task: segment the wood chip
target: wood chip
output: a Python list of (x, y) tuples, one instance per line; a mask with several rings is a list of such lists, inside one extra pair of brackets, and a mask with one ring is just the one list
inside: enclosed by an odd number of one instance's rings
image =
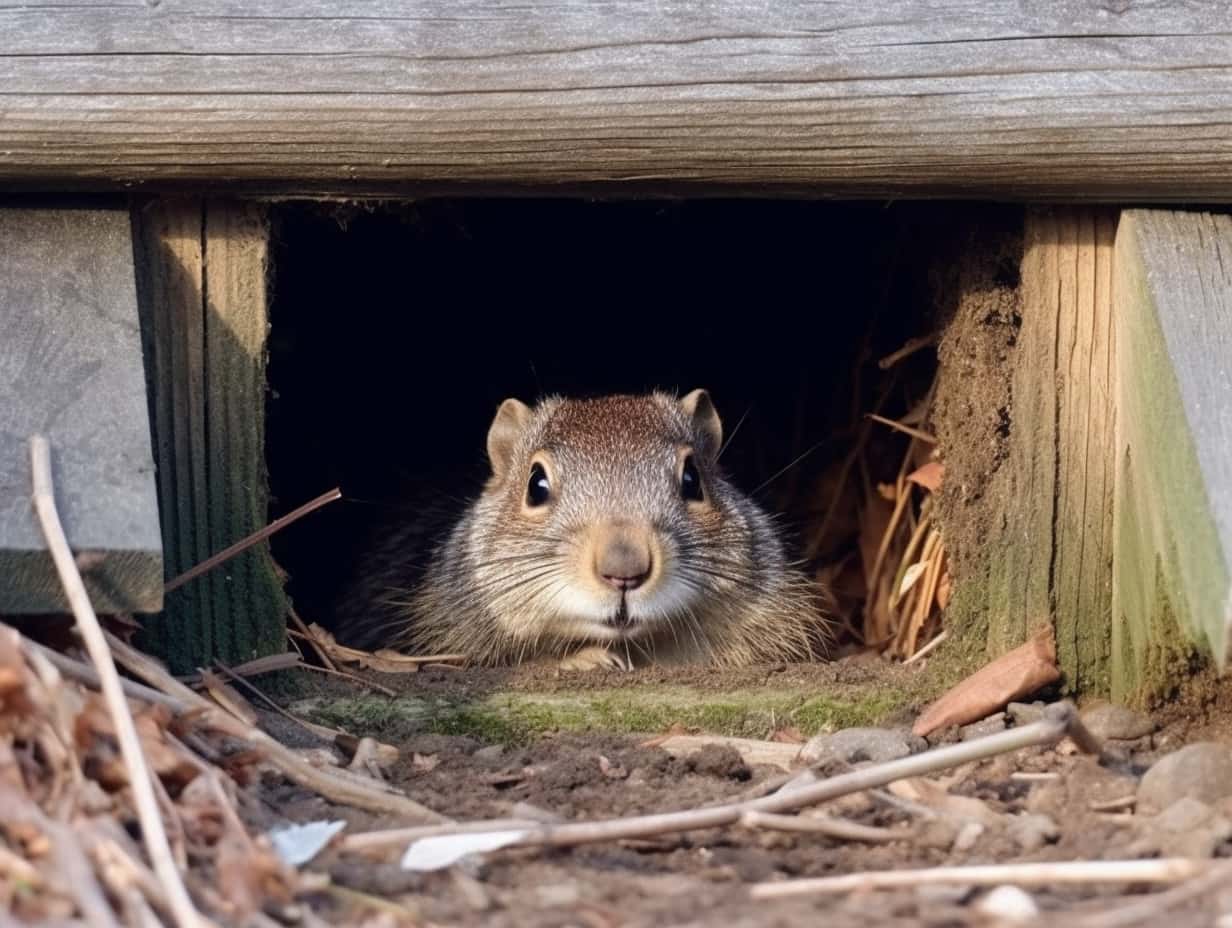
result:
[(1055, 638), (1052, 626), (1049, 622), (1026, 643), (992, 662), (948, 691), (925, 710), (913, 726), (913, 733), (922, 736), (947, 726), (969, 724), (1004, 708), (1009, 702), (1022, 699), (1060, 678), (1060, 671), (1057, 665)]

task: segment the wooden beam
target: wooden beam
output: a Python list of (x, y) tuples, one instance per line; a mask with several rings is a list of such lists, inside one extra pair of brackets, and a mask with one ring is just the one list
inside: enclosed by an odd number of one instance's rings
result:
[(860, 0), (718, 0), (708, 3), (598, 3), (581, 0), (378, 0), (358, 6), (311, 0), (87, 2), (0, 7), (0, 186), (31, 188), (199, 187), (208, 184), (272, 193), (377, 194), (436, 189), (571, 189), (594, 184), (609, 192), (641, 192), (658, 187), (832, 194), (1164, 200), (1228, 200), (1232, 193), (1232, 33), (1224, 4), (1182, 1), (1024, 4), (1016, 0), (926, 0), (873, 4)]
[(1198, 653), (1225, 668), (1232, 617), (1232, 217), (1202, 213), (1131, 210), (1123, 215), (1116, 241), (1116, 421), (1114, 455), (1116, 470), (1115, 565), (1112, 642), (1114, 695), (1128, 694), (1145, 685), (1166, 693)]
[[(257, 205), (195, 200), (157, 200), (136, 210), (141, 305), (152, 379), (151, 392), (168, 579), (177, 575), (266, 524), (267, 508), (263, 439), (264, 434), (267, 240), (268, 230), (263, 210)], [(285, 641), (286, 602), (267, 544), (259, 545), (168, 594), (164, 613), (146, 621), (147, 644), (179, 670), (188, 672), (208, 660), (243, 661), (281, 649)]]
[(162, 555), (134, 277), (131, 229), (127, 209), (0, 209), (0, 614), (66, 613), (67, 601), (31, 509), (30, 436), (38, 432), (50, 438), (58, 508), (95, 609), (101, 613), (159, 609), (162, 604)]
[[(1107, 694), (1110, 670), (1113, 471), (1111, 454), (1114, 417), (1112, 278), (1116, 211), (1088, 208), (1036, 208), (1027, 209), (1023, 218), (1020, 275), (1016, 290), (996, 281), (996, 262), (1005, 263), (1004, 251), (972, 251), (962, 260), (976, 265), (958, 280), (958, 313), (942, 345), (938, 409), (947, 417), (937, 424), (948, 463), (942, 501), (944, 532), (958, 569), (956, 595), (945, 619), (960, 639), (967, 637), (973, 666), (1014, 648), (1044, 623), (1053, 623), (1065, 687), (1074, 692)], [(989, 340), (988, 347), (961, 344), (972, 337)], [(1000, 417), (1000, 435), (986, 422)]]

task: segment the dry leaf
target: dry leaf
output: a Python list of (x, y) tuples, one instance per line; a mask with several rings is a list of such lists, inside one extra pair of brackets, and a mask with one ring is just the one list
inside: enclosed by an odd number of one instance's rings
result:
[(640, 747), (654, 747), (660, 745), (669, 739), (678, 736), (683, 735), (687, 733), (687, 729), (681, 722), (675, 722), (669, 727), (668, 731), (645, 741), (641, 742)]
[(905, 572), (901, 583), (897, 593), (897, 597), (901, 598), (911, 589), (924, 573), (928, 565), (924, 562), (920, 561), (909, 566)]
[(770, 739), (772, 742), (789, 744), (803, 744), (808, 740), (797, 727), (789, 727), (779, 729), (772, 733)]
[(464, 660), (464, 655), (446, 654), (420, 656), (408, 655), (388, 649), (382, 649), (372, 652), (346, 647), (338, 644), (332, 635), (313, 622), (309, 627), (309, 631), (321, 648), (333, 659), (341, 663), (351, 663), (380, 672), (389, 673), (417, 673), (422, 665), (432, 663), (456, 663)]
[(948, 567), (943, 569), (938, 582), (936, 593), (936, 601), (938, 608), (945, 611), (951, 599), (952, 591), (951, 579)]
[(923, 487), (932, 493), (936, 493), (940, 489), (944, 475), (944, 463), (934, 460), (923, 465), (908, 475), (907, 480)]
[(259, 725), (259, 718), (254, 709), (243, 696), (213, 671), (205, 670), (201, 675), (201, 684), (212, 699), (227, 712), (254, 728)]
[(289, 866), (300, 867), (312, 861), (346, 825), (346, 821), (317, 821), (308, 823), (292, 825), (270, 832), (268, 836), (275, 850), (283, 862)]
[(913, 727), (913, 734), (923, 736), (944, 727), (971, 723), (1001, 709), (1010, 702), (1027, 696), (1061, 678), (1056, 662), (1055, 636), (1052, 624), (1048, 623), (1027, 642), (997, 659), (951, 689), (925, 710)]

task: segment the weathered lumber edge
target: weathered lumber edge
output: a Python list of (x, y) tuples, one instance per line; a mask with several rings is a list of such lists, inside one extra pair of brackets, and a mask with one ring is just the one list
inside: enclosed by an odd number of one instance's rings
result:
[[(264, 525), (268, 519), (264, 445), (268, 227), (264, 208), (257, 204), (195, 199), (165, 199), (134, 206), (139, 293), (150, 385), (149, 399), (155, 444), (168, 580)], [(207, 660), (240, 661), (274, 652), (285, 646), (286, 601), (267, 544), (258, 545), (167, 595), (163, 613), (145, 618), (146, 643), (179, 671), (192, 670)]]
[(28, 441), (36, 433), (48, 436), (62, 519), (92, 601), (100, 613), (157, 609), (162, 606), (162, 555), (138, 317), (129, 214), (124, 208), (18, 207), (8, 204), (0, 209), (0, 614), (66, 613), (67, 603), (49, 552), (34, 519)]
[(1232, 217), (1199, 212), (1128, 210), (1122, 216), (1116, 242), (1115, 311), (1117, 417), (1113, 453), (1116, 471), (1112, 655), (1114, 697), (1124, 697), (1146, 682), (1162, 686), (1176, 682), (1192, 664), (1195, 649), (1225, 667), (1232, 616)]
[[(980, 231), (980, 247), (967, 247), (955, 258), (943, 258), (961, 269), (943, 285), (957, 301), (956, 316), (941, 344), (938, 398), (945, 417), (935, 423), (947, 458), (947, 477), (940, 496), (942, 521), (956, 569), (956, 593), (945, 618), (956, 642), (948, 647), (968, 672), (1022, 643), (1041, 625), (1053, 622), (1065, 686), (1085, 693), (1108, 690), (1112, 515), (1111, 431), (1113, 422), (1111, 277), (1116, 211), (1085, 207), (1031, 207), (1020, 213), (1020, 237), (995, 226)], [(1018, 263), (1018, 281), (998, 280), (998, 269), (1013, 257)], [(971, 417), (1001, 419), (999, 431)]]
[(557, 190), (593, 184), (610, 193), (659, 187), (798, 190), (855, 196), (901, 195), (1215, 201), (1231, 197), (1232, 39), (1224, 4), (1171, 1), (1025, 4), (1015, 0), (906, 0), (896, 3), (718, 0), (701, 5), (661, 3), (590, 4), (561, 0), (508, 4), (485, 0), (378, 0), (355, 12), (326, 0), (267, 0), (231, 5), (184, 0), (176, 2), (10, 5), (0, 10), (0, 185), (18, 189), (201, 189), (205, 183), (243, 192), (384, 195), (439, 188)]

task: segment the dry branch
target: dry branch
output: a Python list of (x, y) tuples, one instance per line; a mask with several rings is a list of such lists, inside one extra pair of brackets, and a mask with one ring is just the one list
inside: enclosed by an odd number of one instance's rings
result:
[[(746, 812), (780, 813), (800, 809), (855, 793), (1028, 747), (1052, 744), (1069, 734), (1078, 713), (1070, 703), (1050, 705), (1040, 721), (972, 741), (936, 748), (927, 752), (873, 766), (759, 798), (687, 810), (598, 821), (529, 827), (511, 847), (541, 846), (564, 847), (598, 842), (645, 838), (671, 833), (737, 824)], [(509, 828), (507, 821), (466, 822), (466, 832), (523, 830)], [(442, 834), (460, 833), (455, 830), (444, 830)], [(374, 837), (366, 839), (374, 843), (380, 840)]]
[(201, 723), (256, 746), (269, 761), (291, 780), (335, 802), (386, 814), (399, 815), (432, 823), (445, 823), (449, 820), (381, 782), (343, 770), (326, 770), (315, 767), (263, 731), (249, 727), (211, 703), (177, 680), (156, 661), (113, 636), (107, 636), (118, 661), (131, 672), (165, 693), (178, 699), (186, 709), (199, 713)]
[(45, 436), (33, 436), (29, 444), (33, 483), (33, 500), (38, 519), (83, 641), (99, 676), (101, 690), (113, 722), (136, 805), (144, 841), (155, 870), (163, 884), (177, 922), (183, 928), (195, 928), (205, 923), (193, 904), (179, 873), (164, 828), (152, 779), (111, 653), (79, 573), (57, 512), (53, 489), (50, 446)]
[(754, 884), (750, 891), (754, 898), (765, 899), (807, 894), (837, 893), (941, 885), (1012, 885), (1051, 886), (1059, 884), (1132, 883), (1174, 883), (1205, 874), (1211, 865), (1206, 861), (1183, 858), (1166, 858), (1149, 860), (1059, 862), (947, 867), (918, 870), (865, 872), (833, 877)]

